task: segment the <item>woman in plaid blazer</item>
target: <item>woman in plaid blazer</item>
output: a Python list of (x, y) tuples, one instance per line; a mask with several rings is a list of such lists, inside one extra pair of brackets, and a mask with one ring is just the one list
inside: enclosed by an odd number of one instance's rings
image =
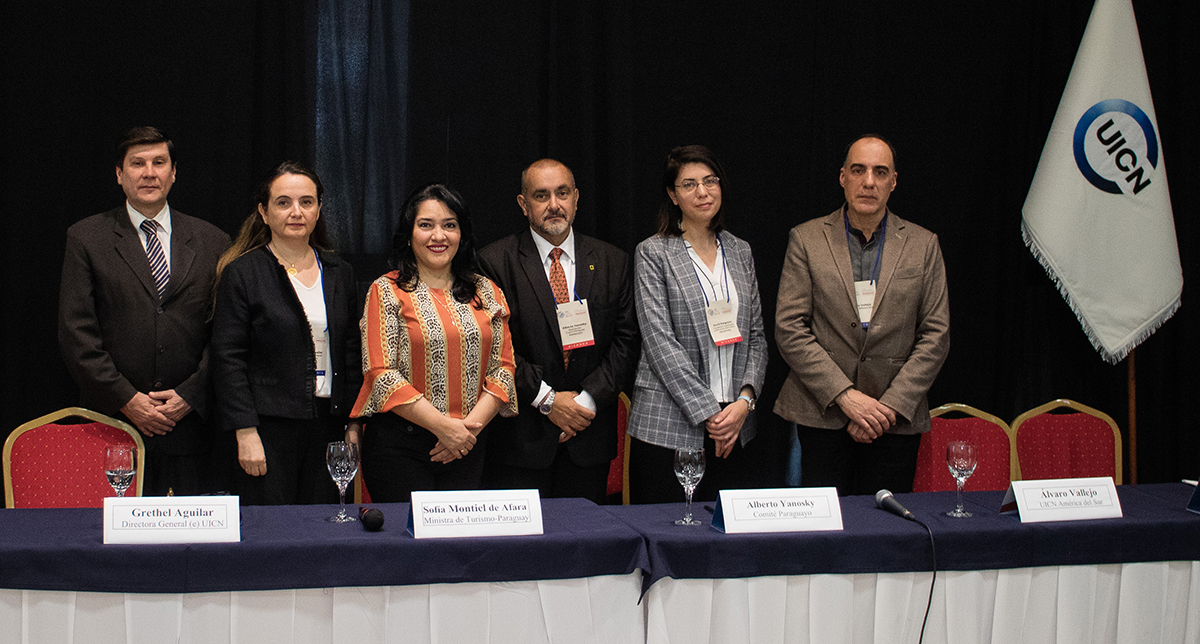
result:
[(698, 500), (713, 500), (720, 489), (738, 487), (743, 480), (742, 447), (755, 436), (754, 407), (765, 373), (767, 353), (755, 267), (749, 244), (723, 230), (723, 190), (727, 188), (723, 169), (706, 147), (693, 145), (672, 149), (662, 179), (664, 193), (659, 212), (659, 233), (639, 244), (635, 253), (635, 304), (644, 339), (629, 420), (631, 500), (636, 503), (678, 502), (684, 497), (672, 469), (676, 448), (705, 448), (708, 469), (694, 496)]

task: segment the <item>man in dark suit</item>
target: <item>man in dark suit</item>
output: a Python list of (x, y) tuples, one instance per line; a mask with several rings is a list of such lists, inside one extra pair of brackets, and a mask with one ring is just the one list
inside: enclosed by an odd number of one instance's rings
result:
[[(522, 172), (522, 189), (516, 200), (528, 220), (529, 228), (498, 241), (480, 251), (481, 270), (501, 287), (513, 312), (509, 321), (516, 361), (517, 399), (529, 405), (516, 418), (495, 418), (488, 441), (485, 480), (492, 488), (538, 488), (543, 497), (583, 497), (599, 503), (605, 502), (608, 467), (617, 452), (617, 396), (631, 383), (641, 346), (632, 297), (633, 271), (627, 254), (606, 242), (572, 232), (579, 196), (571, 170), (558, 161), (543, 158)], [(558, 317), (568, 315), (566, 349)], [(588, 329), (595, 343), (586, 345)]]
[(173, 143), (153, 127), (140, 127), (130, 130), (118, 146), (116, 176), (127, 197), (125, 206), (81, 220), (68, 230), (60, 293), (59, 343), (67, 367), (81, 389), (82, 406), (107, 414), (123, 416), (142, 432), (147, 452), (144, 495), (204, 493), (213, 435), (206, 425), (210, 388), (206, 371), (214, 271), (219, 256), (230, 244), (229, 236), (209, 223), (171, 210), (166, 199), (176, 175)]

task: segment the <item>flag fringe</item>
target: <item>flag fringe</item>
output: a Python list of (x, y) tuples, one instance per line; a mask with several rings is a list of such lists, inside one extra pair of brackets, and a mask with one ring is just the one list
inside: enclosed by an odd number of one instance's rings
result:
[(1053, 265), (1042, 252), (1023, 218), (1021, 224), (1022, 239), (1034, 257), (1047, 273), (1072, 311), (1079, 321), (1089, 341), (1105, 361), (1114, 365), (1120, 362), (1137, 346), (1147, 339), (1168, 320), (1173, 316), (1180, 306), (1182, 298), (1176, 297), (1172, 304), (1163, 310), (1134, 337), (1112, 352), (1105, 348), (1095, 331), (1088, 322), (1083, 312), (1055, 271)]

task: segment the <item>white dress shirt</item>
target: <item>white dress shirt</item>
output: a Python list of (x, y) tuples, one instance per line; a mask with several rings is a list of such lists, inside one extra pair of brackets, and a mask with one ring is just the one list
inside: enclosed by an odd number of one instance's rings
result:
[(139, 212), (127, 201), (126, 206), (132, 223), (145, 252), (147, 243), (145, 234), (140, 227), (143, 221), (152, 219), (158, 223), (157, 235), (166, 259), (168, 271), (171, 267), (171, 215), (169, 205), (165, 205), (161, 211), (151, 218), (147, 218)]
[[(572, 228), (569, 232), (567, 237), (558, 247), (564, 252), (559, 259), (565, 275), (568, 290), (573, 300), (577, 297), (575, 291), (576, 261), (574, 232)], [(553, 261), (550, 255), (555, 246), (531, 228), (530, 232), (540, 255), (548, 282)], [(574, 399), (577, 403), (595, 413), (596, 405), (592, 396), (585, 391), (581, 391)], [(533, 407), (539, 407), (541, 403), (551, 391), (551, 387), (543, 381), (537, 395), (532, 402)]]

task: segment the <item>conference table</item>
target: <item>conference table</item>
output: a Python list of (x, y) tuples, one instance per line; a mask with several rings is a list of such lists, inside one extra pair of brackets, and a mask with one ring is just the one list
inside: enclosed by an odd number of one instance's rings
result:
[[(872, 497), (843, 497), (843, 531), (725, 535), (711, 528), (711, 515), (696, 505), (704, 526), (675, 526), (683, 504), (599, 507), (582, 500), (543, 500), (543, 536), (415, 540), (404, 531), (408, 504), (379, 504), (388, 520), (379, 534), (323, 521), (337, 509), (331, 506), (243, 507), (241, 543), (162, 546), (103, 545), (99, 509), (0, 510), (0, 642), (491, 642), (789, 642), (918, 642), (932, 579), (933, 551), (925, 528), (875, 508)], [(1118, 487), (1124, 517), (1117, 519), (1029, 524), (999, 510), (1002, 492), (967, 492), (968, 519), (951, 519), (943, 513), (954, 506), (954, 493), (897, 495), (933, 531), (938, 569), (924, 642), (1200, 642), (1200, 516), (1183, 510), (1193, 489), (1180, 483)]]
[[(972, 518), (956, 519), (944, 515), (955, 506), (955, 492), (901, 494), (896, 497), (933, 532), (938, 572), (923, 642), (930, 644), (1008, 643), (1013, 642), (1099, 643), (1200, 642), (1200, 516), (1185, 510), (1194, 488), (1180, 483), (1117, 487), (1124, 517), (1114, 519), (1022, 524), (1016, 515), (1000, 513), (1004, 492), (966, 492), (965, 501)], [(650, 558), (646, 603), (647, 643), (770, 642), (804, 643), (918, 642), (930, 592), (934, 554), (926, 528), (876, 508), (873, 496), (841, 498), (844, 531), (723, 535), (709, 526), (688, 530), (671, 523), (681, 512), (679, 506), (631, 506), (609, 510), (645, 536)], [(712, 515), (699, 512), (708, 525)]]
[(376, 504), (386, 517), (381, 532), (366, 532), (359, 523), (327, 523), (337, 506), (241, 507), (241, 542), (176, 545), (103, 545), (101, 509), (0, 510), (0, 590), (0, 622), (0, 644), (51, 642), (203, 643), (350, 642), (512, 643), (541, 642), (603, 643), (644, 641), (641, 571), (649, 568), (642, 535), (592, 503), (578, 499), (543, 500), (543, 536), (413, 540), (405, 530), (409, 504)]

